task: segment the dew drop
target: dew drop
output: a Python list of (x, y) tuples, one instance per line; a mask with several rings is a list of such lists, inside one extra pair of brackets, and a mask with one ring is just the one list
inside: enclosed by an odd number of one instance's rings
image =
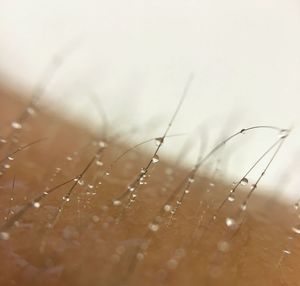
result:
[(36, 115), (34, 114), (36, 113), (34, 108), (32, 107), (28, 107), (26, 110), (28, 114), (32, 115)]
[(300, 225), (295, 225), (297, 226), (292, 227), (292, 231), (297, 234), (300, 234)]
[(159, 156), (158, 155), (154, 155), (152, 159), (152, 162), (155, 163), (159, 162)]
[(248, 180), (245, 176), (243, 179), (242, 177), (241, 184), (242, 185), (247, 185), (248, 184)]
[(231, 229), (235, 229), (237, 228), (237, 224), (236, 222), (233, 218), (227, 217), (226, 219), (226, 223), (227, 227)]
[(17, 129), (22, 129), (22, 124), (18, 122), (14, 121), (11, 123), (12, 128)]
[(93, 215), (95, 216), (92, 216), (92, 220), (94, 223), (98, 223), (100, 220), (100, 219), (97, 215)]
[(151, 231), (156, 232), (159, 230), (159, 225), (158, 224), (150, 223), (148, 226)]
[(164, 206), (164, 211), (166, 212), (170, 212), (172, 210), (172, 206), (167, 204)]
[(9, 240), (10, 236), (11, 235), (7, 232), (0, 232), (0, 240)]
[(226, 241), (219, 241), (217, 245), (218, 250), (222, 252), (227, 252), (229, 250), (230, 246), (228, 242)]
[(113, 200), (113, 205), (115, 206), (119, 206), (123, 203), (119, 200)]
[(34, 208), (40, 208), (40, 203), (38, 202), (34, 202), (33, 204)]
[(231, 193), (228, 197), (228, 201), (230, 202), (234, 202), (235, 201), (235, 197), (233, 193)]
[(156, 146), (157, 146), (161, 145), (164, 141), (164, 138), (162, 137), (157, 137), (159, 138), (155, 138), (155, 142)]
[(242, 211), (245, 211), (247, 209), (247, 205), (245, 201), (244, 203), (242, 203), (240, 207)]

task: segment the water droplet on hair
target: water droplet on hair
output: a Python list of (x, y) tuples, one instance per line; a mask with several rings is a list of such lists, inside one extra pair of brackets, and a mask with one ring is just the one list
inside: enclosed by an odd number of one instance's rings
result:
[(247, 205), (245, 201), (244, 203), (242, 203), (240, 207), (242, 211), (245, 211), (247, 209)]
[(70, 200), (70, 198), (69, 197), (65, 197), (64, 195), (63, 199), (64, 201), (69, 202)]
[(195, 181), (193, 177), (189, 177), (188, 180), (189, 183), (194, 183), (194, 181)]
[(291, 251), (289, 250), (285, 250), (287, 249), (283, 250), (284, 255), (285, 254), (289, 254), (287, 255), (291, 254)]
[(190, 190), (186, 189), (184, 192), (185, 194), (189, 194), (190, 192)]
[(99, 160), (96, 160), (96, 165), (99, 166), (103, 166), (103, 162)]
[(156, 232), (159, 230), (159, 225), (154, 223), (150, 223), (148, 226), (151, 231)]
[(33, 205), (34, 208), (39, 208), (41, 206), (39, 202), (34, 202)]
[(230, 202), (234, 202), (235, 201), (235, 197), (233, 193), (231, 193), (228, 197), (228, 201)]
[(157, 137), (159, 138), (155, 138), (155, 142), (156, 146), (157, 146), (161, 145), (164, 141), (164, 138), (162, 137)]
[(127, 188), (129, 192), (133, 192), (135, 189), (135, 188), (131, 186), (127, 186), (129, 187)]
[(26, 110), (29, 115), (35, 115), (35, 113), (36, 113), (34, 108), (32, 107), (28, 107)]
[(219, 241), (217, 245), (218, 250), (222, 252), (227, 252), (229, 250), (230, 246), (228, 242), (226, 241)]
[(97, 215), (93, 215), (95, 216), (92, 216), (92, 220), (94, 223), (98, 223), (100, 220), (100, 219)]
[(8, 156), (7, 159), (11, 161), (15, 160), (14, 159), (14, 157)]
[(85, 184), (84, 180), (80, 179), (79, 181), (78, 179), (78, 183), (81, 187), (82, 186)]
[(237, 228), (237, 224), (235, 220), (233, 218), (227, 217), (225, 222), (226, 222), (227, 227), (231, 229), (235, 229)]
[(292, 231), (297, 234), (300, 234), (300, 225), (295, 225), (297, 226), (292, 227)]
[(242, 185), (247, 185), (248, 184), (248, 180), (245, 176), (243, 179), (242, 177), (241, 184)]
[(10, 236), (11, 235), (7, 232), (0, 232), (0, 240), (9, 240)]
[(3, 138), (1, 138), (0, 141), (0, 143), (5, 144), (7, 143), (7, 140)]
[(4, 166), (2, 166), (6, 169), (9, 169), (11, 167), (10, 164), (4, 164)]
[(68, 156), (67, 155), (66, 160), (71, 161), (74, 159), (70, 156)]
[(105, 175), (108, 176), (111, 174), (109, 172), (105, 172)]
[(155, 163), (159, 162), (159, 156), (158, 155), (154, 155), (152, 159), (152, 162)]
[(113, 200), (113, 205), (115, 206), (119, 206), (123, 203), (119, 200)]
[(17, 129), (22, 129), (22, 124), (16, 121), (13, 121), (11, 124), (12, 128)]
[(172, 210), (172, 206), (167, 204), (164, 206), (164, 211), (166, 212), (170, 212)]

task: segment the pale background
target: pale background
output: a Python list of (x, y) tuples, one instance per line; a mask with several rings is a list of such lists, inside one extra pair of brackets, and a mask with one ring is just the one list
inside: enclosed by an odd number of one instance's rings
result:
[[(122, 122), (122, 128), (136, 125), (142, 128), (139, 137), (134, 136), (134, 142), (158, 136), (162, 133), (178, 101), (188, 77), (192, 72), (195, 76), (186, 100), (169, 134), (194, 131), (195, 148), (184, 157), (184, 163), (195, 163), (199, 141), (196, 128), (202, 125), (202, 134), (210, 146), (239, 129), (256, 124), (276, 125), (287, 128), (293, 125), (293, 132), (263, 181), (269, 187), (276, 187), (283, 191), (283, 196), (300, 197), (299, 159), (300, 133), (299, 129), (300, 119), (300, 0), (216, 0), (212, 1), (196, 0), (111, 0), (107, 1), (77, 0), (0, 0), (0, 75), (4, 78), (9, 78), (31, 89), (37, 84), (56, 53), (65, 56), (64, 64), (47, 87), (46, 99), (51, 101), (53, 109), (60, 105), (64, 113), (71, 113), (73, 118), (85, 118), (87, 123), (97, 125), (99, 116), (91, 98), (96, 94), (110, 122)], [(243, 137), (224, 152), (229, 159), (226, 169), (236, 181), (245, 172), (251, 162), (277, 138), (277, 134), (271, 131), (259, 131), (255, 137)], [(162, 151), (161, 157), (176, 156), (187, 137), (171, 138)]]

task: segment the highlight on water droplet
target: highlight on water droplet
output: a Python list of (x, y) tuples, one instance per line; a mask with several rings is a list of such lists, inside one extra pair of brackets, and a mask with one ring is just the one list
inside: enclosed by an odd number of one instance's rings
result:
[(231, 193), (228, 197), (228, 201), (230, 202), (234, 202), (235, 201), (235, 197), (233, 193)]
[(154, 223), (150, 223), (148, 226), (151, 231), (156, 232), (159, 230), (159, 225)]
[(152, 161), (154, 163), (160, 162), (159, 161), (159, 156), (157, 154), (153, 156)]
[(155, 137), (155, 142), (156, 146), (158, 146), (162, 144), (163, 144), (164, 140), (164, 138), (162, 137), (157, 137), (156, 139)]
[(9, 240), (10, 236), (11, 235), (7, 232), (0, 232), (0, 240)]
[(33, 207), (35, 208), (39, 208), (40, 207), (40, 203), (38, 202), (33, 202)]
[(113, 200), (113, 205), (115, 206), (119, 206), (123, 203), (119, 200)]
[(233, 218), (227, 217), (225, 221), (228, 228), (232, 229), (236, 229), (238, 225), (237, 224), (235, 220)]
[(170, 212), (172, 210), (172, 206), (167, 204), (164, 206), (164, 211), (166, 212)]
[(297, 225), (293, 227), (292, 226), (292, 231), (297, 234), (300, 234), (300, 224), (298, 225)]
[(16, 121), (13, 121), (11, 124), (12, 128), (17, 129), (22, 129), (22, 124)]
[(243, 179), (242, 177), (241, 184), (242, 185), (247, 185), (248, 184), (248, 180), (245, 176)]

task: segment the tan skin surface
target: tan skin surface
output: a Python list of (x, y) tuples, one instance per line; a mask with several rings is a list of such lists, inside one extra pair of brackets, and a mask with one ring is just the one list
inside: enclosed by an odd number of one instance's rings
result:
[[(162, 160), (152, 165), (144, 181), (133, 193), (137, 197), (132, 197), (126, 187), (140, 174), (140, 169), (145, 166), (151, 158), (151, 154), (133, 150), (116, 163), (114, 168), (110, 170), (110, 165), (118, 155), (128, 148), (119, 140), (122, 135), (107, 139), (92, 134), (83, 128), (77, 127), (41, 110), (37, 110), (22, 122), (22, 129), (14, 130), (10, 125), (26, 108), (26, 103), (19, 100), (13, 92), (3, 88), (0, 91), (0, 106), (1, 138), (11, 135), (0, 147), (0, 158), (5, 158), (19, 147), (42, 138), (46, 139), (20, 150), (2, 162), (2, 175), (0, 179), (1, 238), (0, 243), (0, 285), (194, 285), (299, 285), (300, 246), (299, 235), (291, 231), (291, 227), (297, 224), (299, 212), (292, 207), (283, 205), (274, 199), (254, 194), (245, 211), (238, 211), (249, 186), (240, 187), (234, 202), (226, 202), (220, 212), (215, 211), (231, 189), (230, 184), (211, 178), (200, 177), (200, 171), (191, 184), (183, 202), (172, 217), (167, 200), (189, 172)], [(121, 206), (114, 206), (112, 200), (125, 193)], [(224, 220), (229, 217), (236, 219), (233, 227), (227, 227)], [(181, 193), (169, 203), (174, 208)], [(49, 192), (41, 200), (36, 200), (44, 192)], [(59, 188), (52, 188), (69, 181)], [(71, 179), (77, 177), (77, 182)]]

